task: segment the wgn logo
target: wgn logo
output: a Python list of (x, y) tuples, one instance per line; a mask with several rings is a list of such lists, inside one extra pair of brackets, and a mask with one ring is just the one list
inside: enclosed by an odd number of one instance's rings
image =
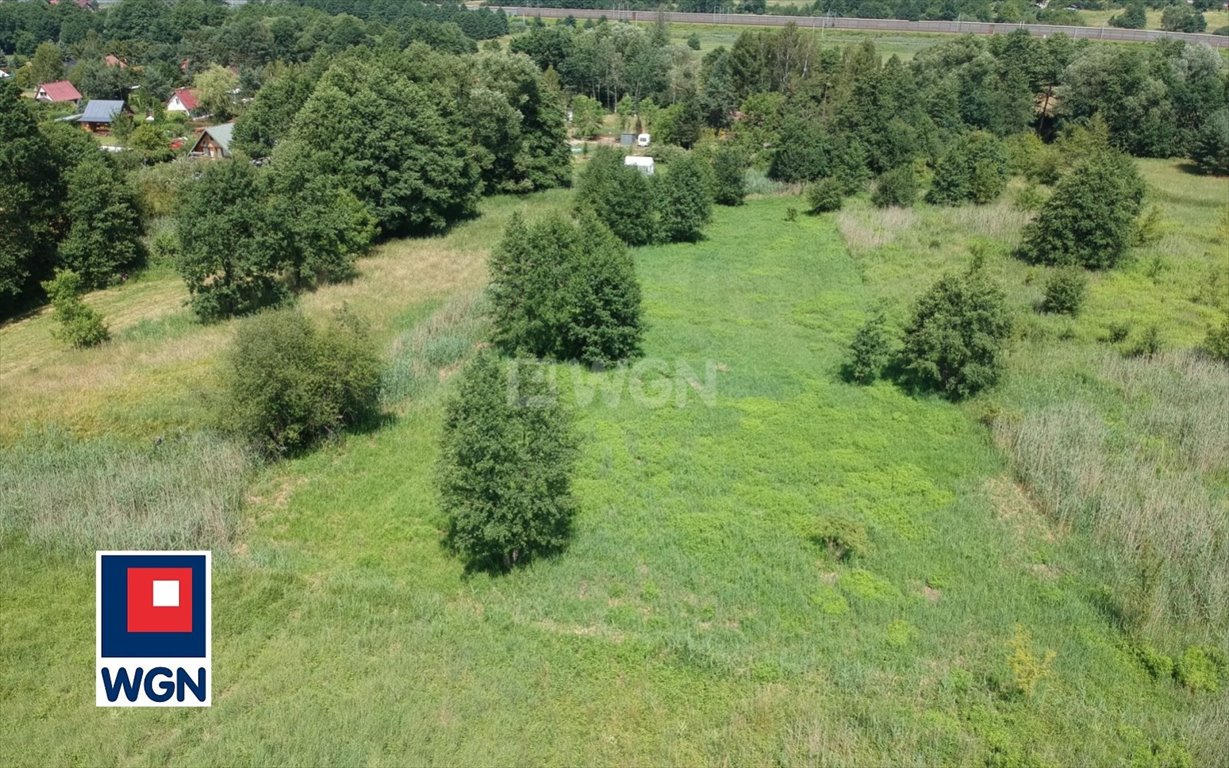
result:
[(211, 554), (207, 552), (98, 552), (96, 563), (96, 627), (97, 659), (96, 702), (98, 706), (211, 706)]

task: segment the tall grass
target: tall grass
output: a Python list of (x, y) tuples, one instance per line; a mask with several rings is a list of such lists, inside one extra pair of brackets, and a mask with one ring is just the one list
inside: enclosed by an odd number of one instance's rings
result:
[(23, 539), (38, 547), (78, 552), (97, 549), (222, 548), (230, 539), (251, 463), (246, 450), (212, 434), (195, 433), (138, 446), (108, 438), (77, 439), (59, 430), (31, 435), (0, 452), (0, 540)]
[(477, 291), (451, 298), (425, 321), (402, 333), (394, 340), (385, 370), (382, 386), (382, 397), (387, 405), (420, 395), (445, 376), (452, 367), (459, 363), (483, 336), (486, 326), (484, 311), (484, 293)]
[(1114, 407), (1102, 410), (1089, 389), (1059, 402), (1027, 411), (1019, 419), (1001, 419), (994, 428), (997, 441), (1009, 452), (1021, 477), (1030, 485), (1045, 509), (1066, 524), (1089, 530), (1105, 542), (1119, 612), (1134, 629), (1161, 636), (1167, 626), (1223, 633), (1229, 630), (1229, 498), (1224, 481), (1229, 471), (1229, 369), (1194, 355), (1175, 353), (1157, 357), (1127, 359), (1106, 351), (1096, 363), (1100, 380), (1118, 394)]

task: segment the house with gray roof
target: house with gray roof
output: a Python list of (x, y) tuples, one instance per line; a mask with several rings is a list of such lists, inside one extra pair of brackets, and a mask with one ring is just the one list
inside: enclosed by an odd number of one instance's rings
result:
[(223, 158), (230, 157), (230, 148), (234, 124), (228, 123), (204, 128), (189, 152), (190, 157)]

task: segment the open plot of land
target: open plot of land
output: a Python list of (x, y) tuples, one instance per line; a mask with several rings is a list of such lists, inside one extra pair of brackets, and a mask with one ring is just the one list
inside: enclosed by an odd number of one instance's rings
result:
[[(1125, 317), (1163, 322), (1167, 342), (1197, 340), (1211, 313), (1195, 300), (1202, 270), (1218, 268), (1215, 180), (1187, 178), (1168, 164), (1147, 163), (1147, 177), (1168, 218), (1168, 235), (1154, 248), (1168, 266), (1153, 274), (1147, 250), (1127, 270), (1096, 280), (1088, 312), (1067, 337), (1058, 318), (1029, 318), (1036, 282), (1005, 253), (1026, 217), (1009, 206), (877, 212), (859, 200), (841, 214), (785, 220), (797, 198), (761, 198), (717, 213), (703, 243), (639, 249), (635, 255), (645, 297), (648, 364), (599, 374), (553, 366), (562, 395), (576, 403), (584, 450), (577, 486), (581, 511), (569, 550), (504, 577), (467, 573), (440, 546), (443, 527), (432, 482), (448, 370), (397, 407), (386, 426), (259, 472), (214, 578), (214, 707), (207, 711), (107, 711), (93, 707), (93, 559), (86, 553), (49, 553), (8, 536), (1, 559), (5, 620), (0, 625), (0, 763), (343, 763), (350, 764), (667, 763), (983, 764), (1031, 759), (1049, 764), (1114, 764), (1188, 745), (1198, 757), (1217, 754), (1216, 700), (1151, 677), (1106, 607), (1101, 573), (1087, 555), (1093, 535), (1044, 514), (979, 419), (989, 404), (1026, 411), (1038, 377), (1024, 345), (997, 400), (957, 406), (882, 383), (862, 389), (838, 376), (851, 334), (879, 302), (899, 322), (913, 298), (942, 271), (968, 263), (967, 242), (981, 242), (1033, 337), (1064, 334), (1068, 357), (1093, 349), (1101, 325)], [(184, 390), (204, 393), (231, 324), (202, 328), (184, 320), (178, 283), (167, 273), (90, 297), (112, 317), (117, 341), (106, 354), (58, 351), (43, 316), (0, 328), (0, 344), (15, 351), (2, 374), (7, 442), (33, 423), (63, 424), (84, 436), (116, 431), (141, 442), (167, 428), (198, 430), (209, 423), (204, 406), (184, 407)], [(346, 301), (372, 318), (381, 340), (447, 323), (446, 302), (482, 286), (484, 257), (513, 209), (531, 216), (568, 204), (567, 192), (488, 201), (482, 217), (437, 240), (390, 242), (360, 264), (360, 279), (304, 298), (309, 313)], [(837, 519), (866, 539), (860, 553), (846, 560), (814, 537), (821, 523)], [(1055, 659), (1031, 696), (1020, 694), (1009, 657), (1043, 658), (1050, 649)], [(65, 384), (40, 389), (29, 371), (36, 364)]]

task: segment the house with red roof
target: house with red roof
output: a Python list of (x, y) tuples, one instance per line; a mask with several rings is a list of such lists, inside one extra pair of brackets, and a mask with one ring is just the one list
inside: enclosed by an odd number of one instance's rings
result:
[(195, 91), (189, 88), (181, 88), (174, 91), (165, 108), (168, 113), (181, 113), (190, 116), (197, 116), (201, 109), (198, 97)]
[(70, 103), (75, 105), (81, 100), (82, 96), (76, 88), (68, 81), (63, 80), (54, 82), (41, 84), (37, 87), (35, 95), (36, 100), (52, 103)]
[(104, 64), (108, 67), (117, 67), (121, 69), (126, 69), (128, 66), (125, 61), (112, 54), (107, 54), (103, 59)]

